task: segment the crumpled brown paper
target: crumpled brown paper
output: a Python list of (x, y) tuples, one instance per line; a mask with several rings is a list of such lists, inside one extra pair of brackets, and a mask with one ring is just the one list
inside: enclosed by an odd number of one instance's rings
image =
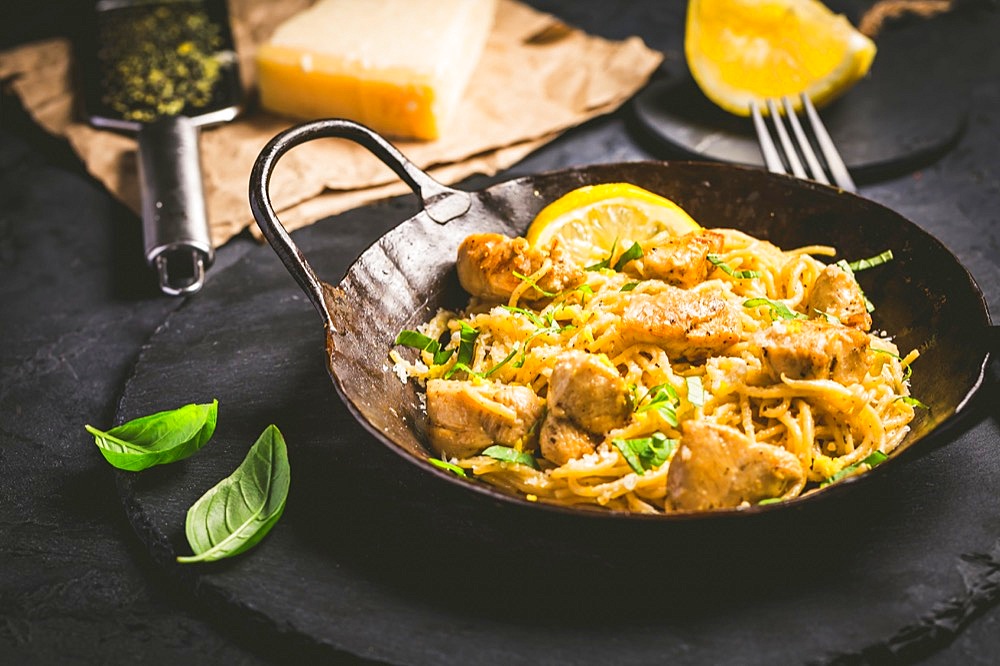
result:
[[(410, 160), (447, 184), (475, 173), (491, 174), (512, 164), (568, 128), (618, 107), (642, 86), (663, 58), (636, 37), (615, 43), (564, 25), (558, 19), (511, 0), (501, 0), (491, 36), (453, 122), (439, 139), (429, 142), (393, 141)], [(141, 211), (136, 165), (136, 141), (130, 136), (92, 128), (80, 117), (71, 68), (71, 47), (67, 40), (52, 40), (25, 46), (0, 54), (0, 79), (8, 79), (29, 112), (49, 132), (66, 136), (91, 173), (134, 211)], [(281, 158), (269, 190), (283, 223), (291, 229), (368, 202), (408, 191), (395, 175), (362, 147), (344, 140), (322, 140), (298, 147)], [(201, 146), (204, 188), (213, 242), (218, 246), (252, 223), (247, 197), (248, 178), (254, 161), (267, 140), (296, 122), (255, 109), (252, 96), (247, 112), (234, 122), (202, 131)], [(252, 91), (255, 49), (285, 17), (311, 4), (306, 0), (276, 3), (269, 0), (231, 0), (230, 13), (246, 88)]]

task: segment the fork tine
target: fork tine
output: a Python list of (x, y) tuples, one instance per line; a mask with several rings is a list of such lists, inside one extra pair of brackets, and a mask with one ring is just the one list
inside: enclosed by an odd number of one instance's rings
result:
[(789, 123), (795, 136), (798, 145), (807, 163), (812, 174), (813, 179), (824, 184), (830, 184), (822, 165), (818, 159), (806, 134), (793, 108), (791, 99), (787, 96), (782, 96), (782, 104), (785, 112), (785, 116)]
[(756, 133), (758, 137), (758, 141), (766, 166), (770, 172), (782, 174), (785, 173), (785, 168), (775, 145), (765, 124), (759, 107), (756, 101), (750, 101), (750, 108)]
[(804, 179), (808, 177), (800, 161), (795, 147), (792, 143), (774, 99), (768, 98), (766, 102), (770, 117), (773, 123), (786, 158), (794, 176)]
[(834, 180), (841, 189), (851, 192), (856, 192), (857, 188), (817, 112), (807, 95), (801, 94), (801, 100), (824, 158), (833, 176)]

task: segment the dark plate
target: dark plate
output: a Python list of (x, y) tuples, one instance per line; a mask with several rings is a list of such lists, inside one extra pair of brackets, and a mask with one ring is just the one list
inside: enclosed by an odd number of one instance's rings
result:
[[(942, 34), (931, 23), (888, 32), (877, 41), (878, 53), (869, 74), (838, 100), (819, 111), (850, 172), (860, 181), (870, 181), (918, 168), (934, 159), (951, 146), (962, 131), (968, 112), (968, 93), (961, 76), (955, 76), (947, 59), (935, 56), (949, 48)], [(672, 54), (657, 79), (638, 94), (632, 105), (639, 123), (675, 155), (755, 166), (763, 164), (750, 119), (729, 114), (707, 99), (690, 76), (682, 54)]]
[[(968, 433), (954, 428), (945, 440), (954, 442), (825, 501), (774, 512), (701, 521), (635, 524), (545, 512), (455, 488), (398, 457), (372, 437), (335, 394), (323, 363), (325, 336), (307, 299), (265, 245), (213, 276), (201, 293), (176, 311), (151, 338), (124, 390), (117, 421), (196, 401), (221, 400), (216, 436), (197, 455), (176, 464), (118, 476), (123, 503), (142, 543), (173, 585), (189, 594), (206, 617), (282, 663), (341, 663), (345, 653), (396, 664), (627, 664), (676, 662), (725, 664), (824, 663), (838, 656), (917, 654), (949, 640), (951, 628), (978, 608), (992, 573), (958, 557), (955, 544), (989, 544), (996, 538), (995, 511), (1000, 469), (988, 425)], [(277, 424), (288, 439), (292, 486), (285, 515), (266, 539), (242, 557), (209, 565), (177, 565), (173, 557), (189, 552), (183, 534), (185, 510), (194, 500), (237, 466), (256, 437), (269, 422)], [(296, 232), (293, 238), (321, 275), (336, 282), (369, 244), (415, 211), (410, 198), (346, 213)], [(987, 386), (969, 421), (986, 423), (998, 398), (995, 384)]]

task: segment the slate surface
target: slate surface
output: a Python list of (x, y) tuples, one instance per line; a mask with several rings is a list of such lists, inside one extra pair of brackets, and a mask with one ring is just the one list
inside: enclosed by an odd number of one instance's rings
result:
[[(158, 296), (141, 263), (137, 220), (90, 179), (64, 143), (47, 137), (25, 117), (16, 100), (4, 94), (0, 111), (0, 573), (0, 663), (285, 663), (319, 658), (339, 662), (375, 658), (408, 663), (444, 660), (457, 639), (483, 632), (488, 642), (468, 660), (496, 660), (523, 645), (537, 645), (555, 659), (569, 659), (581, 644), (625, 662), (636, 640), (664, 631), (661, 643), (682, 663), (751, 661), (758, 652), (782, 661), (994, 663), (1000, 651), (1000, 610), (997, 605), (1000, 517), (998, 371), (993, 369), (976, 412), (954, 442), (912, 465), (912, 475), (868, 498), (825, 535), (814, 528), (799, 550), (819, 563), (804, 580), (765, 586), (746, 584), (716, 596), (685, 592), (688, 605), (664, 611), (665, 590), (648, 601), (630, 586), (618, 595), (608, 583), (597, 584), (595, 598), (609, 602), (591, 612), (579, 590), (563, 585), (556, 600), (528, 610), (517, 604), (517, 583), (495, 573), (478, 586), (495, 594), (481, 605), (468, 602), (477, 588), (451, 567), (434, 568), (434, 580), (405, 575), (431, 568), (421, 547), (425, 520), (406, 523), (407, 512), (383, 514), (398, 531), (387, 541), (381, 525), (358, 524), (336, 515), (325, 531), (352, 537), (345, 543), (319, 537), (294, 519), (280, 525), (312, 558), (337, 560), (326, 575), (349, 584), (350, 596), (329, 601), (343, 612), (320, 619), (303, 616), (277, 629), (267, 616), (234, 610), (219, 581), (261, 565), (250, 557), (199, 575), (164, 568), (127, 521), (115, 481), (81, 424), (109, 425), (143, 344), (168, 314), (177, 309), (177, 322), (195, 322), (212, 301), (183, 303)], [(992, 11), (947, 18), (941, 27), (951, 46), (942, 52), (968, 87), (971, 113), (955, 148), (919, 171), (869, 184), (862, 193), (901, 212), (942, 239), (978, 279), (993, 312), (1000, 311), (1000, 172), (1000, 53), (995, 43), (1000, 17)], [(510, 170), (512, 174), (604, 161), (671, 156), (649, 141), (627, 110), (581, 128)], [(681, 31), (680, 9), (657, 2), (563, 3), (535, 3), (595, 32), (617, 38), (637, 31), (655, 48), (677, 54)], [(72, 31), (79, 2), (4, 2), (1, 45)], [(289, 302), (306, 345), (289, 363), (306, 399), (325, 399), (322, 369), (297, 364), (308, 355), (313, 322), (306, 303)], [(209, 285), (221, 294), (240, 280), (242, 258), (267, 253), (240, 237), (221, 249)], [(309, 622), (359, 628), (337, 645), (315, 645), (288, 632)], [(240, 444), (275, 412), (236, 407), (226, 428)], [(872, 561), (890, 572), (871, 589), (841, 575)], [(375, 617), (405, 626), (413, 642), (387, 632), (376, 635), (357, 618)], [(450, 563), (480, 550), (445, 534), (443, 545), (456, 544)], [(805, 604), (791, 625), (776, 624), (792, 602)], [(340, 423), (336, 404), (313, 417)], [(541, 624), (521, 624), (509, 618), (521, 612)], [(403, 478), (393, 493), (415, 492)], [(332, 486), (322, 499), (336, 498), (341, 490)], [(652, 622), (677, 612), (672, 624)], [(352, 461), (377, 466), (377, 458)]]

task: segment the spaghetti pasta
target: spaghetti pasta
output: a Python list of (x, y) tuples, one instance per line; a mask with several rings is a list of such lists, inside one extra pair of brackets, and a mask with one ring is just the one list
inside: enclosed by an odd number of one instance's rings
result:
[[(427, 340), (438, 341), (438, 361), (429, 346), (406, 358), (397, 348), (389, 352), (399, 375), (426, 386), (461, 385), (469, 390), (446, 399), (464, 400), (472, 393), (483, 414), (463, 412), (464, 403), (428, 405), (435, 428), (469, 442), (467, 428), (522, 457), (499, 459), (480, 447), (471, 455), (450, 455), (447, 443), (431, 442), (440, 455), (475, 477), (533, 500), (633, 512), (655, 513), (733, 507), (789, 499), (818, 489), (835, 477), (862, 472), (901, 443), (914, 415), (907, 380), (916, 351), (902, 357), (888, 334), (867, 331), (865, 323), (846, 324), (851, 306), (823, 300), (824, 283), (850, 298), (864, 298), (849, 268), (820, 261), (836, 255), (834, 247), (814, 246), (786, 250), (731, 228), (688, 234), (713, 252), (671, 267), (670, 277), (657, 276), (650, 266), (658, 244), (676, 248), (677, 238), (640, 239), (641, 256), (616, 267), (613, 255), (604, 267), (566, 266), (556, 251), (540, 257), (504, 300), (474, 296), (462, 311), (442, 311), (418, 328)], [(573, 287), (549, 293), (539, 286), (556, 271), (578, 276)], [(623, 394), (628, 412), (601, 411), (605, 396)], [(696, 284), (679, 288), (672, 273), (690, 268), (700, 274)], [(503, 392), (503, 387), (528, 387), (532, 396)], [(566, 460), (562, 456), (570, 439), (576, 447)], [(601, 412), (601, 430), (587, 426)], [(520, 414), (544, 414), (529, 423)], [(540, 438), (552, 438), (549, 454)], [(525, 400), (539, 403), (520, 412)]]

